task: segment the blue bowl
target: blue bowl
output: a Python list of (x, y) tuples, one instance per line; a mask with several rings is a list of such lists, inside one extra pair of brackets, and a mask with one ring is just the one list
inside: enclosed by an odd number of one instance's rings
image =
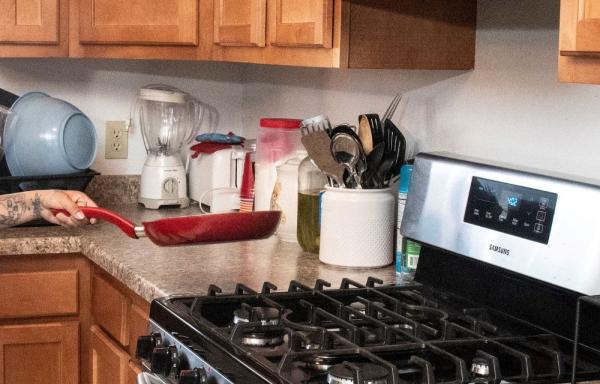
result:
[(80, 172), (89, 168), (95, 159), (96, 151), (96, 133), (93, 123), (77, 108), (69, 103), (40, 92), (31, 92), (20, 97), (13, 105), (11, 109), (17, 113), (18, 117), (15, 124), (5, 133), (5, 150), (6, 162), (12, 176), (19, 176), (60, 175)]

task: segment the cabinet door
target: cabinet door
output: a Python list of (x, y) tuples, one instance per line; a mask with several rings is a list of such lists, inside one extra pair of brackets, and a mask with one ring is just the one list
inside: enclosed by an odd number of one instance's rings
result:
[(331, 48), (333, 36), (333, 0), (270, 0), (270, 6), (269, 11), (275, 11), (270, 13), (270, 28), (274, 34), (271, 38), (271, 44), (281, 46), (316, 47)]
[(129, 368), (128, 364), (130, 359), (129, 355), (124, 351), (115, 343), (98, 327), (92, 326), (90, 330), (91, 336), (90, 340), (92, 357), (92, 371), (91, 376), (92, 380), (92, 384), (126, 384), (129, 376)]
[(214, 0), (214, 42), (221, 45), (230, 46), (250, 46), (265, 47), (266, 16), (266, 0)]
[(79, 371), (79, 328), (77, 322), (0, 326), (0, 384), (29, 384), (34, 383), (55, 384), (77, 384)]
[(25, 43), (56, 45), (59, 43), (59, 6), (60, 2), (56, 0), (0, 0), (0, 42), (5, 43), (27, 44)]
[(156, 0), (134, 1), (108, 0), (80, 0), (79, 16), (80, 42), (91, 44), (127, 44), (158, 45), (198, 45), (198, 0)]
[(133, 362), (130, 362), (128, 366), (128, 373), (127, 384), (136, 384), (137, 382), (137, 378), (138, 374), (142, 372), (142, 371), (141, 367)]
[(600, 0), (563, 0), (561, 7), (561, 39), (560, 43), (561, 54), (566, 55), (584, 55), (589, 54), (593, 55), (600, 54)]

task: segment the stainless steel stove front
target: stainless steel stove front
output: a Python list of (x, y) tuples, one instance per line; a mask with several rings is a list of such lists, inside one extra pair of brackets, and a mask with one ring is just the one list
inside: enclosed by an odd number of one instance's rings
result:
[[(180, 366), (186, 369), (191, 370), (197, 369), (202, 375), (206, 375), (203, 382), (218, 384), (235, 384), (228, 379), (204, 360), (187, 345), (172, 334), (168, 332), (152, 320), (150, 320), (148, 330), (150, 334), (159, 333), (161, 342), (159, 346), (170, 347), (175, 347)], [(143, 372), (138, 375), (137, 380), (137, 384), (176, 384), (180, 381), (174, 369), (168, 376), (159, 373), (153, 372), (151, 362), (147, 360), (142, 360)]]

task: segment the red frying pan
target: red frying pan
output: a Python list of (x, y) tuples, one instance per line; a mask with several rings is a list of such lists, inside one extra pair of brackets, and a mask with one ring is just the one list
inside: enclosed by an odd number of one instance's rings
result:
[[(145, 222), (141, 226), (137, 226), (129, 220), (112, 211), (103, 208), (85, 207), (79, 207), (87, 218), (94, 218), (104, 220), (117, 226), (127, 235), (132, 238), (148, 237), (155, 244), (161, 246), (168, 246), (192, 243), (209, 243), (248, 240), (265, 238), (271, 236), (275, 231), (279, 223), (281, 215), (280, 211), (237, 212), (233, 213), (213, 214), (168, 218)], [(54, 214), (62, 213), (68, 216), (68, 212), (64, 210), (53, 210)]]

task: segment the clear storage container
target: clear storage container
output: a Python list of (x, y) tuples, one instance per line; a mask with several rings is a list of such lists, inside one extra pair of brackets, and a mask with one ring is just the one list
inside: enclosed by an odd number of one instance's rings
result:
[(301, 120), (294, 119), (264, 118), (260, 122), (260, 127), (258, 131), (255, 170), (255, 201), (254, 206), (255, 210), (269, 210), (271, 198), (277, 175), (277, 166), (281, 165), (295, 155), (297, 149), (301, 149), (300, 134), (300, 130)]

